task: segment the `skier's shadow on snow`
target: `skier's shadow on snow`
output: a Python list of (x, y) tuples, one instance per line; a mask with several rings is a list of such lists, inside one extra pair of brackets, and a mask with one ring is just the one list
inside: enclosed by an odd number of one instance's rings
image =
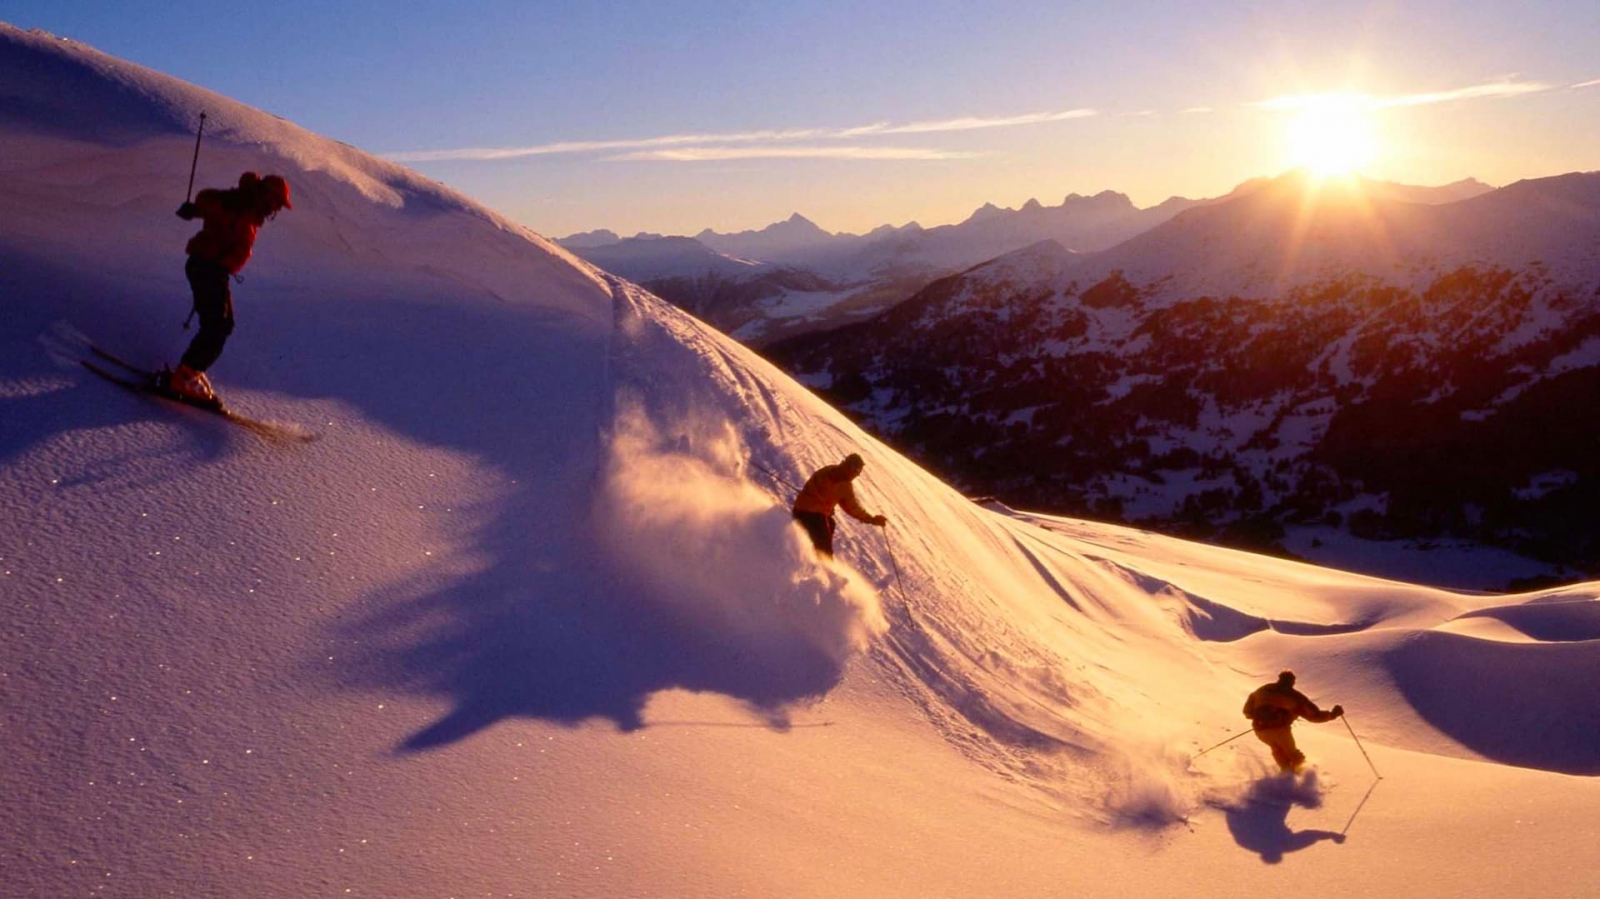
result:
[(1288, 827), (1287, 816), (1293, 807), (1315, 808), (1320, 806), (1321, 800), (1313, 773), (1302, 780), (1273, 775), (1255, 782), (1245, 796), (1223, 809), (1231, 835), (1239, 846), (1256, 853), (1265, 864), (1279, 864), (1287, 853), (1303, 850), (1324, 840), (1343, 843), (1344, 835), (1338, 832), (1306, 829), (1297, 831)]
[[(510, 569), (488, 574), (477, 582), (386, 607), (351, 626), (350, 633), (403, 633), (428, 620), (435, 623), (423, 639), (370, 656), (360, 668), (380, 681), (400, 679), (415, 691), (450, 697), (454, 706), (440, 718), (405, 738), (395, 749), (403, 754), (430, 750), (468, 738), (508, 718), (533, 718), (571, 726), (600, 719), (625, 732), (645, 728), (644, 709), (652, 694), (671, 689), (719, 693), (742, 701), (758, 719), (754, 725), (784, 732), (791, 727), (787, 710), (793, 703), (825, 694), (838, 684), (843, 672), (835, 659), (803, 646), (788, 647), (782, 658), (736, 645), (665, 612), (608, 589), (584, 589), (585, 574)], [(474, 610), (462, 616), (463, 601)]]

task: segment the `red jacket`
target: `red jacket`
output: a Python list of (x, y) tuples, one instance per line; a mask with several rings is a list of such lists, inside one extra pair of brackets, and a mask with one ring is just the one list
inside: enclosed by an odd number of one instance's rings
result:
[(264, 221), (256, 210), (255, 205), (237, 189), (221, 190), (207, 189), (199, 192), (193, 203), (203, 220), (202, 230), (192, 237), (186, 246), (186, 251), (189, 255), (219, 264), (230, 273), (238, 273), (250, 258), (258, 228)]
[(829, 516), (833, 515), (836, 506), (842, 506), (847, 513), (859, 520), (870, 523), (873, 519), (859, 504), (854, 494), (851, 478), (842, 464), (822, 467), (806, 481), (793, 506), (793, 511), (814, 513)]

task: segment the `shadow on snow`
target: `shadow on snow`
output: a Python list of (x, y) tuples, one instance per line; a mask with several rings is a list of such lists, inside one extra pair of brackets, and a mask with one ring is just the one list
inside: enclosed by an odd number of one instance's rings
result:
[[(399, 690), (448, 698), (453, 709), (397, 746), (403, 752), (426, 750), (468, 737), (508, 717), (529, 717), (570, 725), (601, 718), (626, 731), (643, 726), (642, 711), (652, 693), (673, 688), (721, 693), (746, 703), (773, 728), (787, 728), (785, 707), (824, 694), (839, 682), (844, 664), (836, 655), (807, 642), (740, 641), (646, 598), (609, 575), (584, 518), (592, 504), (612, 386), (607, 379), (608, 329), (602, 325), (515, 307), (440, 276), (435, 294), (391, 295), (370, 284), (347, 286), (254, 279), (235, 290), (240, 324), (216, 373), (222, 389), (265, 389), (301, 398), (338, 400), (407, 439), (470, 455), (515, 483), (468, 543), (479, 569), (460, 579), (395, 584), (368, 594), (353, 621), (335, 625), (335, 636), (364, 648), (336, 680), (343, 689)], [(136, 363), (179, 351), (189, 335), (177, 330), (189, 300), (179, 258), (172, 264), (170, 320), (150, 315), (150, 303), (130, 304), (110, 275), (66, 267), (0, 246), (0, 281), (9, 297), (8, 328), (0, 336), (0, 377), (18, 382), (66, 375), (69, 367), (40, 348), (41, 336), (63, 320)], [(45, 394), (0, 396), (0, 463), (60, 435), (143, 420), (191, 421), (194, 440), (160, 448), (172, 466), (222, 462), (257, 439), (219, 420), (128, 393), (78, 369), (72, 386)], [(78, 479), (149, 477), (146, 459), (100, 459), (95, 471), (68, 473)], [(303, 450), (308, 465), (338, 437)], [(322, 303), (323, 293), (340, 293), (340, 303)]]

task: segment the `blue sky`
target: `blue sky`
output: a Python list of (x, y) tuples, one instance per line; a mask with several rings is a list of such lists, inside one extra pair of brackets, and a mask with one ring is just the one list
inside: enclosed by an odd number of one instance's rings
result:
[[(819, 2), (750, 3), (302, 2), (232, 6), (226, 3), (0, 2), (0, 20), (60, 34), (224, 93), (370, 151), (392, 155), (553, 236), (595, 227), (680, 233), (757, 227), (798, 210), (831, 230), (857, 230), (915, 219), (929, 225), (958, 220), (985, 201), (1013, 207), (1034, 196), (1051, 205), (1071, 191), (1121, 190), (1146, 206), (1173, 194), (1215, 196), (1248, 177), (1277, 173), (1299, 162), (1285, 150), (1285, 108), (1261, 104), (1273, 98), (1339, 91), (1363, 96), (1378, 136), (1368, 175), (1435, 184), (1471, 175), (1495, 183), (1600, 166), (1600, 83), (1600, 11), (1600, 3), (1303, 3)], [(522, 148), (524, 154), (485, 160), (463, 150)]]

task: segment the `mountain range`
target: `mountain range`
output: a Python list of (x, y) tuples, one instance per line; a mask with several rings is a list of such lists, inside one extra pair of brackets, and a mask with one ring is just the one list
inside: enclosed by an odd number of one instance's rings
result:
[(869, 321), (768, 346), (769, 356), (887, 439), (973, 492), (996, 494), (1009, 503), (1104, 518), (1360, 566), (1362, 553), (1348, 538), (1466, 542), (1513, 551), (1526, 560), (1495, 571), (1442, 573), (1460, 586), (1502, 586), (1514, 576), (1570, 577), (1595, 570), (1600, 526), (1590, 512), (1600, 498), (1600, 443), (1585, 419), (1600, 401), (1600, 172), (1524, 181), (1448, 203), (1418, 204), (1404, 192), (1290, 173), (1197, 207), (1099, 254), (1082, 255), (1048, 240), (939, 281)]
[[(706, 229), (691, 238), (642, 233), (626, 239), (607, 229), (571, 235), (557, 242), (587, 260), (638, 283), (754, 346), (802, 333), (824, 330), (870, 317), (935, 280), (1046, 239), (1083, 254), (1106, 250), (1187, 210), (1239, 197), (1258, 189), (1268, 179), (1254, 179), (1217, 199), (1201, 200), (1173, 197), (1154, 207), (1137, 208), (1125, 194), (1107, 190), (1091, 196), (1070, 193), (1057, 207), (1031, 200), (1014, 210), (985, 203), (960, 223), (925, 228), (914, 222), (901, 226), (884, 225), (860, 235), (828, 232), (798, 213), (761, 229), (725, 234)], [(1363, 181), (1370, 195), (1421, 203), (1446, 203), (1493, 190), (1482, 182), (1466, 179), (1440, 187), (1421, 187), (1374, 181)]]

